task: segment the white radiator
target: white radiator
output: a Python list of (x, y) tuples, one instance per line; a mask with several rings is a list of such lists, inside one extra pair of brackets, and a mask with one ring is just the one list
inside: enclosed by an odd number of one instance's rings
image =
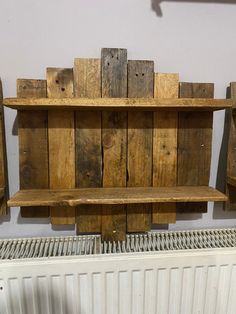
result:
[(128, 236), (126, 241), (119, 243), (101, 243), (99, 236), (5, 240), (0, 241), (0, 314), (71, 314), (75, 313), (84, 314), (98, 313), (103, 314), (130, 314), (153, 314), (184, 314), (199, 313), (236, 314), (236, 229), (225, 229), (223, 230), (209, 230), (182, 232), (169, 232), (135, 236)]

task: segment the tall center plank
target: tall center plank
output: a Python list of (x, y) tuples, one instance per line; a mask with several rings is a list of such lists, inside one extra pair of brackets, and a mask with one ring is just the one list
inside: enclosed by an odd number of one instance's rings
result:
[[(127, 185), (130, 187), (145, 187), (152, 186), (152, 138), (153, 116), (152, 112), (139, 111), (135, 112), (128, 112), (128, 172)], [(130, 60), (128, 63), (128, 97), (137, 98), (153, 98), (153, 91), (154, 61), (137, 60)], [(144, 232), (150, 230), (151, 226), (151, 204), (132, 204), (127, 206), (127, 232)]]
[[(76, 187), (82, 188), (97, 187), (102, 187), (102, 165), (101, 120), (101, 111), (76, 111), (76, 163)], [(101, 97), (101, 72), (100, 59), (86, 59), (76, 58), (74, 64), (74, 91), (75, 97), (82, 97), (97, 98)], [(77, 228), (77, 234), (82, 233), (101, 233), (101, 205), (84, 205), (82, 206), (78, 206), (76, 218)]]
[[(60, 110), (48, 110), (48, 127), (49, 149), (49, 175), (50, 189), (63, 188), (75, 188), (75, 147), (74, 124), (74, 111)], [(47, 90), (49, 98), (73, 98), (73, 69), (53, 68), (47, 68)], [(50, 210), (52, 224), (75, 224), (75, 207), (51, 207), (51, 212)]]
[[(103, 159), (103, 187), (126, 187), (126, 173), (127, 151), (127, 112), (116, 112), (104, 111), (102, 114), (102, 137)], [(102, 97), (127, 97), (127, 49), (107, 48), (103, 48), (101, 56), (102, 80)], [(124, 240), (126, 236), (126, 207), (123, 205), (109, 205), (103, 206), (102, 221), (102, 238), (105, 240)]]
[[(208, 186), (209, 182), (210, 172), (212, 141), (213, 112), (203, 112), (199, 111), (197, 112), (179, 112), (178, 146), (178, 186), (186, 185), (191, 186), (204, 185)], [(210, 83), (184, 83), (180, 83), (180, 98), (214, 98), (214, 84)], [(207, 203), (199, 203), (197, 204), (185, 203), (177, 205), (178, 212), (207, 212)]]
[[(153, 141), (153, 187), (169, 187), (177, 185), (177, 139), (178, 117), (178, 112), (170, 111), (154, 112)], [(170, 99), (178, 98), (179, 90), (179, 75), (175, 74), (155, 73), (154, 92), (154, 97), (157, 98), (172, 98)], [(153, 204), (152, 221), (153, 224), (167, 224), (176, 222), (176, 203), (167, 203), (165, 204)]]
[[(41, 110), (30, 110), (24, 111), (18, 110), (18, 127), (19, 149), (20, 189), (45, 189), (49, 187), (48, 168), (48, 139), (47, 128), (48, 120), (47, 111)], [(17, 97), (22, 98), (36, 98), (47, 97), (47, 88), (46, 80), (17, 79)], [(21, 207), (21, 216), (26, 218), (47, 217), (49, 216), (49, 212), (48, 207)]]

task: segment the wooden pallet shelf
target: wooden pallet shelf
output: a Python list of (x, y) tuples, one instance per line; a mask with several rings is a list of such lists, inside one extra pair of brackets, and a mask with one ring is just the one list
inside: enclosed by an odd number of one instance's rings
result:
[(152, 98), (5, 98), (3, 102), (4, 105), (13, 109), (24, 110), (43, 110), (57, 109), (84, 110), (129, 110), (143, 110), (147, 111), (166, 110), (189, 111), (199, 110), (200, 111), (211, 111), (220, 110), (232, 107), (232, 101), (223, 99), (185, 98), (170, 99)]
[(103, 239), (113, 241), (124, 240), (127, 232), (150, 232), (152, 225), (176, 223), (176, 213), (206, 213), (208, 201), (227, 201), (227, 196), (208, 186), (211, 166), (213, 111), (232, 108), (232, 99), (214, 99), (214, 83), (202, 83), (180, 82), (178, 73), (155, 73), (153, 60), (127, 60), (127, 49), (113, 48), (103, 48), (100, 59), (82, 58), (75, 59), (73, 68), (47, 68), (45, 80), (17, 79), (17, 98), (6, 98), (3, 102), (5, 106), (18, 110), (19, 162), (20, 191), (9, 200), (8, 206), (21, 206), (21, 217), (50, 217), (52, 224), (76, 224), (78, 234), (91, 233), (100, 233)]
[(75, 206), (83, 204), (125, 204), (148, 203), (179, 202), (199, 202), (214, 201), (218, 202), (223, 201), (227, 201), (227, 196), (212, 187), (200, 186), (181, 186), (177, 187), (161, 187), (157, 188), (149, 187), (125, 188), (90, 188), (54, 190), (45, 189), (41, 190), (24, 190), (18, 191), (8, 202), (9, 207), (17, 206)]
[(232, 186), (236, 187), (236, 177), (228, 176), (227, 179), (227, 184), (231, 185)]

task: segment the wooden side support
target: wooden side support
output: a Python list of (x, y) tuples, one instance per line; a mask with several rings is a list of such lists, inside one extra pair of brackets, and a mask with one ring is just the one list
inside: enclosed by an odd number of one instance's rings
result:
[(8, 214), (7, 201), (9, 197), (8, 182), (7, 160), (6, 151), (5, 125), (4, 116), (4, 109), (2, 105), (3, 95), (1, 78), (0, 81), (0, 216)]
[(228, 153), (227, 171), (226, 186), (226, 193), (229, 197), (229, 201), (226, 204), (225, 209), (228, 210), (236, 210), (236, 115), (232, 113), (236, 112), (236, 82), (232, 82), (230, 85), (229, 90), (229, 96), (233, 101), (233, 108), (230, 112), (230, 128), (229, 132)]

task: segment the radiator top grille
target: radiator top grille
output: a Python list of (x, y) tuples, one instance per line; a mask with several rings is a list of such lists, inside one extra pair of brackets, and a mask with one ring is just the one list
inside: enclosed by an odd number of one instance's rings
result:
[(192, 249), (200, 249), (223, 248), (236, 247), (236, 229), (210, 229), (208, 230), (200, 230), (165, 232), (150, 232), (146, 234), (131, 234), (126, 236), (126, 241), (111, 242), (107, 241), (102, 242), (99, 235), (70, 236), (64, 237), (27, 238), (17, 239), (6, 239), (0, 240), (0, 260), (14, 259), (39, 258), (65, 256), (75, 256), (101, 254), (132, 253), (130, 252), (166, 251)]

